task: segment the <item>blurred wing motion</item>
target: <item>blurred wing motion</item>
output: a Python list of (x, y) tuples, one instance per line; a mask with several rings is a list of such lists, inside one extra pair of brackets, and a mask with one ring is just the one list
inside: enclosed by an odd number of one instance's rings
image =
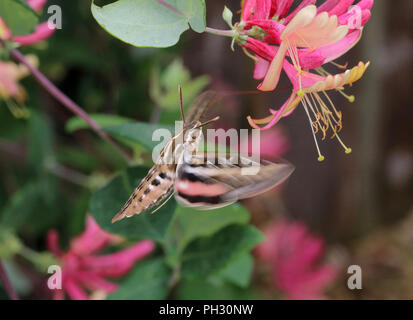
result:
[(177, 200), (184, 205), (201, 209), (210, 209), (222, 207), (243, 199), (255, 196), (271, 189), (282, 183), (291, 175), (294, 170), (294, 166), (286, 162), (274, 163), (267, 161), (255, 162), (241, 156), (235, 164), (226, 157), (220, 157), (210, 154), (205, 154), (203, 158), (193, 158), (192, 163), (185, 163), (178, 167), (175, 184), (175, 195)]
[(208, 110), (220, 100), (220, 95), (214, 91), (210, 90), (205, 92), (198, 96), (191, 106), (185, 119), (186, 124), (190, 125), (192, 122), (197, 121), (203, 122), (207, 120), (206, 117)]

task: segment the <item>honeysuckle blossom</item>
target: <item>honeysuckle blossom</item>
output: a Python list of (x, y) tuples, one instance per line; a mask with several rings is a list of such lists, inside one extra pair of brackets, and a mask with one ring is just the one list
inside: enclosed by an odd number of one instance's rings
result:
[(143, 240), (127, 248), (114, 253), (102, 255), (97, 254), (110, 245), (121, 242), (121, 238), (110, 234), (102, 230), (97, 224), (91, 216), (87, 217), (85, 232), (71, 240), (69, 249), (66, 253), (60, 249), (58, 241), (58, 233), (54, 230), (49, 231), (47, 238), (47, 244), (49, 249), (60, 262), (62, 269), (62, 290), (54, 290), (54, 299), (64, 299), (65, 293), (73, 300), (86, 300), (90, 298), (89, 294), (103, 293), (103, 296), (116, 290), (118, 285), (105, 279), (121, 277), (130, 271), (136, 262), (142, 259), (152, 252), (154, 248), (154, 243), (149, 240)]
[[(29, 71), (27, 67), (21, 64), (17, 64), (13, 62), (9, 61), (9, 62), (0, 61), (0, 99), (4, 100), (11, 113), (17, 118), (26, 118), (29, 114), (29, 110), (24, 107), (23, 105), (26, 98), (26, 90), (18, 83), (21, 79), (29, 75)], [(37, 57), (33, 55), (26, 55), (25, 57), (28, 62), (33, 66), (37, 67), (39, 63)]]
[[(289, 115), (295, 110), (297, 105), (302, 102), (310, 121), (314, 134), (321, 130), (324, 139), (329, 128), (333, 130), (333, 137), (337, 137), (347, 153), (351, 152), (350, 148), (346, 147), (337, 134), (342, 129), (341, 114), (326, 94), (326, 90), (338, 90), (351, 102), (355, 100), (354, 96), (348, 96), (343, 91), (344, 84), (351, 84), (361, 78), (369, 64), (360, 63), (355, 67), (337, 75), (331, 75), (321, 66), (330, 62), (340, 68), (345, 68), (334, 63), (333, 60), (339, 58), (357, 44), (361, 37), (363, 28), (370, 18), (374, 0), (360, 0), (354, 6), (355, 0), (328, 0), (318, 7), (315, 0), (303, 0), (295, 10), (291, 10), (293, 0), (244, 0), (242, 4), (241, 21), (233, 27), (237, 30), (237, 40), (245, 50), (253, 52), (256, 60), (254, 78), (263, 80), (258, 89), (262, 91), (273, 91), (277, 87), (282, 70), (286, 72), (293, 85), (293, 93), (287, 101), (278, 111), (270, 110), (271, 115), (263, 119), (247, 118), (253, 127), (265, 130), (275, 125), (281, 118)], [(323, 162), (324, 158), (319, 150), (316, 137), (314, 136), (319, 156), (318, 160)], [(313, 68), (316, 73), (309, 71)]]
[(324, 242), (320, 237), (309, 232), (307, 228), (304, 224), (297, 222), (291, 223), (283, 221), (270, 226), (265, 232), (266, 240), (256, 248), (256, 255), (264, 262), (270, 265), (273, 284), (279, 290), (287, 297), (291, 299), (306, 300), (324, 299), (324, 293), (327, 287), (336, 279), (337, 269), (334, 265), (320, 262), (325, 253), (325, 247)]
[[(32, 45), (44, 40), (48, 38), (53, 34), (55, 29), (49, 27), (48, 22), (44, 22), (38, 25), (33, 33), (28, 35), (20, 36), (13, 36), (4, 21), (0, 18), (0, 38), (4, 40), (8, 40), (12, 39), (15, 42), (21, 45)], [(46, 4), (47, 0), (25, 0), (31, 8), (36, 11), (41, 11)]]

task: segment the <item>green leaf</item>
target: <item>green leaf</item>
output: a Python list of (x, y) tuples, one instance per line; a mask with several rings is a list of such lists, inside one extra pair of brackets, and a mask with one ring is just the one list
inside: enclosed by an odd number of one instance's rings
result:
[(219, 273), (218, 276), (227, 281), (236, 285), (240, 287), (245, 288), (249, 285), (252, 271), (253, 267), (253, 259), (250, 253), (244, 255), (239, 258), (233, 263)]
[[(147, 149), (151, 150), (155, 147), (160, 144), (160, 141), (153, 141), (152, 135), (156, 130), (163, 129), (168, 130), (171, 136), (175, 134), (175, 129), (173, 126), (169, 126), (160, 124), (152, 124), (141, 122), (135, 122), (131, 123), (126, 123), (121, 125), (105, 127), (104, 128), (105, 131), (117, 137), (121, 138), (125, 138), (131, 141), (136, 142), (140, 144)], [(166, 142), (166, 138), (162, 143)]]
[[(210, 80), (209, 76), (201, 76), (186, 82), (185, 83), (181, 82), (182, 86), (182, 96), (184, 103), (184, 109), (188, 105), (190, 105), (193, 101), (204, 88), (209, 84)], [(168, 109), (179, 109), (179, 94), (176, 86), (174, 90), (171, 90), (164, 95), (159, 98), (159, 103), (163, 108)]]
[(180, 206), (179, 205), (176, 211), (174, 220), (168, 234), (169, 243), (176, 249), (184, 249), (188, 244), (190, 242), (196, 238), (210, 236), (222, 229), (232, 224), (247, 224), (250, 219), (250, 214), (244, 207), (237, 203), (226, 207), (208, 211), (201, 211), (191, 208)]
[(29, 119), (29, 134), (28, 132), (29, 148), (28, 153), (31, 166), (35, 169), (40, 172), (44, 171), (46, 168), (50, 168), (54, 166), (56, 162), (53, 145), (54, 135), (53, 129), (50, 121), (47, 117), (40, 113), (33, 111), (31, 116)]
[(148, 300), (158, 300), (165, 299), (168, 293), (168, 281), (171, 275), (171, 271), (160, 257), (155, 259), (147, 260), (140, 263), (123, 279), (117, 291), (107, 297), (110, 300), (129, 300), (133, 299)]
[[(184, 65), (182, 59), (176, 58), (161, 74), (158, 66), (154, 67), (150, 84), (150, 94), (152, 99), (161, 107), (166, 110), (179, 110), (179, 101), (180, 99), (178, 91), (178, 86), (181, 85), (183, 98), (183, 105), (184, 109), (187, 109), (202, 90), (209, 84), (210, 80), (209, 76), (202, 76), (192, 79), (189, 70)], [(173, 117), (173, 120), (179, 119), (180, 115), (177, 117)]]
[(32, 182), (24, 186), (14, 193), (10, 200), (7, 204), (2, 213), (0, 221), (0, 225), (8, 227), (12, 229), (17, 230), (21, 227), (28, 221), (32, 220), (35, 209), (39, 207), (38, 206), (40, 199), (41, 194), (40, 193), (41, 191), (37, 182)]
[[(101, 114), (88, 114), (96, 123), (102, 127), (119, 125), (130, 122), (134, 122), (134, 120), (129, 118), (123, 117), (117, 115)], [(82, 129), (86, 129), (90, 128), (84, 119), (76, 116), (71, 118), (66, 124), (65, 127), (66, 132), (71, 133), (78, 130)]]
[(181, 259), (182, 264), (181, 275), (187, 278), (205, 277), (218, 272), (227, 267), (241, 256), (248, 252), (265, 238), (255, 227), (242, 225), (232, 225), (221, 230), (217, 233), (209, 237), (205, 237), (197, 239), (191, 242), (185, 250)]
[(168, 203), (155, 213), (145, 212), (130, 218), (122, 220), (112, 224), (111, 220), (124, 204), (127, 200), (135, 188), (146, 174), (149, 169), (141, 167), (134, 167), (126, 170), (108, 184), (93, 194), (90, 203), (90, 212), (102, 229), (111, 233), (120, 235), (132, 239), (142, 239), (147, 238), (152, 239), (158, 242), (162, 242), (169, 226), (172, 220), (176, 205), (175, 199), (168, 200)]
[(206, 17), (205, 13), (206, 9), (204, 0), (177, 0), (176, 5), (177, 9), (184, 13), (187, 18), (189, 23), (191, 27), (195, 32), (202, 33), (205, 31), (206, 25)]
[(181, 10), (183, 14), (177, 13), (162, 5), (158, 1), (152, 0), (120, 0), (102, 7), (96, 6), (93, 2), (91, 8), (93, 16), (104, 29), (115, 37), (125, 42), (138, 47), (170, 47), (177, 43), (181, 34), (189, 28), (188, 23), (197, 32), (203, 32), (205, 29), (205, 5), (203, 0), (172, 0), (166, 1), (171, 5)]
[(0, 17), (3, 18), (7, 25), (7, 27), (11, 29), (13, 35), (26, 35), (34, 32), (35, 28), (39, 22), (39, 18), (35, 11), (23, 0), (2, 0), (0, 3)]

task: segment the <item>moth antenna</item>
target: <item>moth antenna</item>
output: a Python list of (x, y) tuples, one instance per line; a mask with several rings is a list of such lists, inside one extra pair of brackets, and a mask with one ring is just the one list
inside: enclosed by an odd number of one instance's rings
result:
[(179, 98), (180, 102), (180, 110), (183, 122), (185, 125), (185, 117), (183, 107), (182, 89), (181, 85), (178, 85)]
[(202, 123), (194, 128), (195, 129), (197, 129), (207, 125), (211, 123), (219, 120), (220, 118), (220, 116), (218, 116), (210, 120), (203, 123)]

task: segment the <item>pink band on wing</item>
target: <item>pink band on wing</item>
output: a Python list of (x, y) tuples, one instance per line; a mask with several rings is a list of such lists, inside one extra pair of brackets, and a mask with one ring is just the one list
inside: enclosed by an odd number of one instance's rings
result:
[(217, 196), (225, 193), (229, 191), (228, 188), (220, 184), (207, 184), (200, 182), (191, 182), (187, 180), (178, 180), (176, 183), (176, 190), (179, 192), (189, 196), (197, 196), (197, 195), (206, 197)]

